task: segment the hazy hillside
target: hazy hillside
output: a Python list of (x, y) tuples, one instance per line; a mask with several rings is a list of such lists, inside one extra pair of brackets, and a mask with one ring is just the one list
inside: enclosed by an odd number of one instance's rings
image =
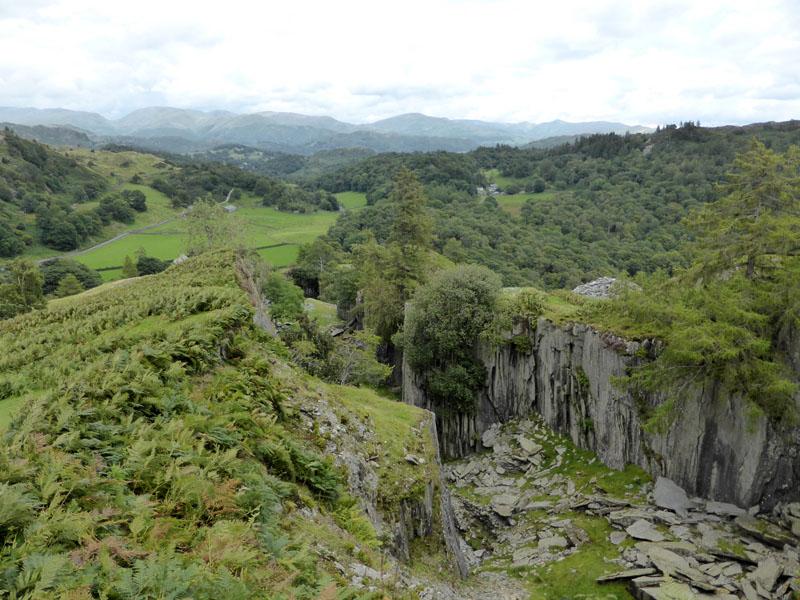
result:
[(106, 119), (99, 114), (58, 109), (0, 108), (0, 120), (23, 125), (69, 125), (86, 131), (96, 143), (128, 143), (146, 148), (178, 152), (200, 151), (230, 143), (249, 145), (264, 150), (306, 155), (319, 151), (345, 147), (364, 146), (377, 152), (446, 150), (457, 152), (467, 151), (480, 146), (500, 143), (521, 144), (550, 136), (613, 132), (640, 131), (646, 128), (608, 122), (572, 123), (557, 121), (546, 123), (493, 123), (475, 120), (456, 120), (432, 117), (416, 113), (401, 115), (367, 124), (346, 123), (330, 117), (266, 111), (252, 114), (238, 114), (225, 111), (204, 111), (164, 107), (147, 107), (115, 120)]

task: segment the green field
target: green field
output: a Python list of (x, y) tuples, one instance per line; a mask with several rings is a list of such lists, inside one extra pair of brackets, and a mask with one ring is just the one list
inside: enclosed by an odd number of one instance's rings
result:
[(543, 192), (538, 194), (528, 193), (522, 193), (514, 195), (506, 195), (494, 196), (495, 199), (500, 207), (515, 216), (520, 216), (522, 207), (528, 199), (534, 198), (539, 199), (546, 199), (554, 197), (557, 194), (553, 192)]
[[(272, 207), (254, 206), (244, 206), (231, 215), (242, 243), (247, 247), (260, 248), (258, 253), (277, 267), (287, 267), (297, 256), (300, 245), (312, 241), (325, 232), (335, 221), (340, 213), (322, 212), (306, 214), (280, 212)], [(149, 255), (163, 260), (176, 258), (184, 251), (186, 225), (181, 221), (174, 221), (138, 234), (132, 234), (118, 241), (78, 257), (77, 260), (94, 269), (120, 267), (126, 255), (133, 256), (140, 247)], [(105, 281), (120, 277), (120, 269), (101, 272)], [(244, 199), (242, 203), (250, 203), (251, 199)]]
[(344, 207), (352, 210), (361, 208), (366, 206), (366, 194), (358, 192), (344, 192), (336, 194), (335, 195), (340, 204)]

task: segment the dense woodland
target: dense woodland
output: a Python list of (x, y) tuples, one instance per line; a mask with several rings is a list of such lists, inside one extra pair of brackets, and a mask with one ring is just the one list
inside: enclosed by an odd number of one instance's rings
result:
[[(434, 224), (433, 247), (451, 260), (481, 263), (501, 275), (505, 285), (536, 285), (547, 289), (571, 287), (602, 275), (632, 274), (686, 266), (686, 259), (678, 250), (694, 237), (682, 223), (691, 210), (720, 197), (717, 184), (722, 183), (736, 153), (746, 152), (753, 136), (779, 153), (800, 140), (800, 122), (708, 129), (692, 123), (666, 127), (653, 134), (588, 136), (574, 144), (543, 150), (508, 147), (482, 148), (466, 154), (384, 154), (318, 178), (312, 184), (334, 192), (349, 190), (366, 192), (370, 207), (356, 214), (344, 214), (329, 233), (328, 240), (347, 252), (370, 231), (380, 243), (386, 238), (393, 208), (387, 201), (393, 175), (402, 165), (414, 170), (426, 194)], [(509, 191), (535, 190), (544, 183), (546, 192), (530, 196), (517, 219), (499, 206), (494, 198), (477, 196), (474, 189), (486, 183), (486, 172), (497, 169)]]

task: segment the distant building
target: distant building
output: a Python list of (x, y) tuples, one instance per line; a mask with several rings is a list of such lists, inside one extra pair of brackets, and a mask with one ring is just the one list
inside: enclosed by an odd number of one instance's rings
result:
[(237, 207), (232, 205), (225, 205), (224, 207), (223, 205), (223, 210), (227, 213), (232, 213), (236, 211), (237, 209)]

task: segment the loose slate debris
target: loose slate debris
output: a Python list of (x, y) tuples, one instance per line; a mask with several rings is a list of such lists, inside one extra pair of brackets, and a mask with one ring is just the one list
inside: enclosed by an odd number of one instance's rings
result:
[[(614, 570), (598, 578), (598, 582), (627, 581), (631, 593), (636, 599), (663, 600), (679, 597), (715, 600), (794, 600), (800, 591), (798, 548), (800, 539), (790, 532), (800, 518), (800, 502), (777, 507), (772, 514), (757, 518), (741, 508), (727, 503), (691, 499), (674, 481), (661, 477), (651, 489), (648, 485), (621, 498), (608, 495), (593, 481), (581, 487), (567, 475), (555, 471), (569, 453), (566, 448), (552, 445), (553, 433), (532, 420), (523, 420), (501, 427), (494, 427), (482, 439), (490, 451), (446, 468), (453, 490), (457, 525), (466, 538), (487, 540), (480, 549), (465, 548), (472, 567), (485, 563), (492, 567), (529, 569), (547, 567), (592, 543), (587, 533), (563, 513), (583, 513), (589, 517), (605, 519), (614, 530), (606, 538), (618, 548), (619, 558), (605, 559)], [(524, 517), (536, 511), (537, 530), (532, 534)], [(457, 487), (469, 486), (480, 501), (459, 494)], [(623, 542), (630, 537), (638, 540), (633, 549)]]

